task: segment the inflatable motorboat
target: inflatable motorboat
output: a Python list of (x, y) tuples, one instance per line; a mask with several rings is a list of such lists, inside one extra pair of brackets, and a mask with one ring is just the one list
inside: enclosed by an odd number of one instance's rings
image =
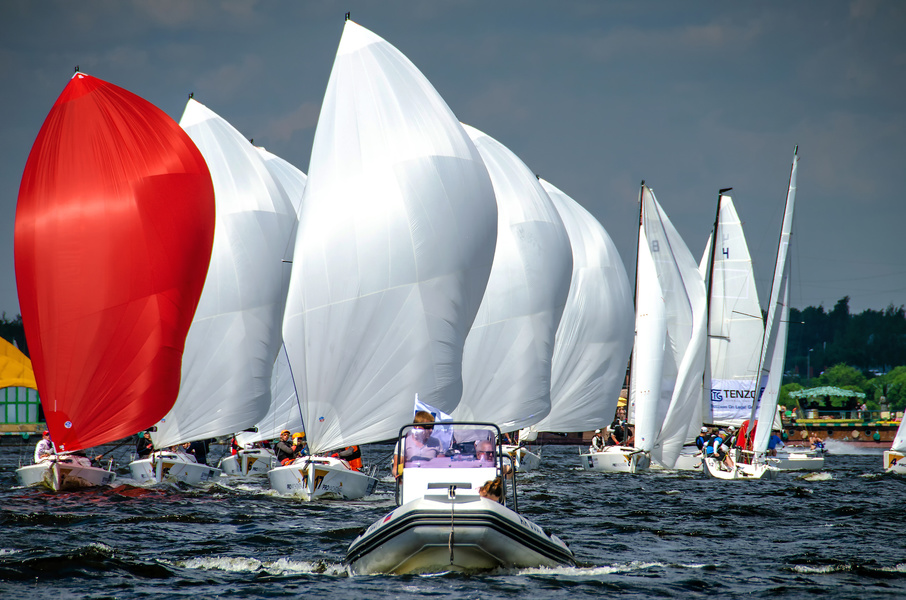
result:
[[(444, 423), (433, 427), (448, 429), (450, 444), (419, 440), (416, 430), (424, 425), (408, 425), (401, 430), (396, 452), (401, 471), (397, 486), (398, 507), (370, 526), (352, 542), (347, 551), (346, 562), (351, 575), (386, 573), (400, 574), (457, 571), (471, 572), (505, 568), (575, 566), (574, 556), (566, 543), (520, 515), (517, 510), (514, 467), (509, 463), (505, 467), (501, 447), (491, 440), (498, 440), (499, 430), (491, 423)], [(456, 448), (457, 432), (468, 429), (470, 439), (486, 439), (466, 448)]]

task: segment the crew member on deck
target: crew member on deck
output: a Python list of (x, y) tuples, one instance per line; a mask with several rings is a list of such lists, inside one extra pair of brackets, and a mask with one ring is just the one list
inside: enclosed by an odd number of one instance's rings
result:
[(276, 458), (281, 465), (287, 465), (292, 463), (295, 459), (295, 448), (290, 445), (290, 438), (291, 432), (288, 430), (283, 430), (280, 434), (280, 439), (276, 444), (274, 448)]
[(604, 450), (604, 440), (601, 434), (601, 429), (596, 429), (593, 437), (592, 437), (590, 449), (592, 453), (596, 452), (600, 452)]
[(42, 439), (37, 443), (34, 454), (34, 462), (39, 463), (47, 460), (56, 454), (53, 443), (52, 443), (49, 430), (45, 430), (42, 434)]
[(154, 447), (151, 437), (151, 431), (145, 431), (139, 438), (136, 447), (136, 452), (139, 459), (143, 459), (146, 458), (152, 454)]

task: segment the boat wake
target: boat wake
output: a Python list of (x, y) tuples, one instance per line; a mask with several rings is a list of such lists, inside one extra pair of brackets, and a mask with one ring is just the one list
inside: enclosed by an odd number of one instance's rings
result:
[(322, 561), (300, 561), (281, 558), (275, 561), (261, 561), (253, 558), (241, 557), (203, 557), (168, 563), (175, 566), (190, 569), (222, 571), (236, 573), (266, 573), (272, 575), (297, 574), (322, 574), (332, 576), (344, 576), (348, 573), (344, 565), (337, 563), (329, 563)]

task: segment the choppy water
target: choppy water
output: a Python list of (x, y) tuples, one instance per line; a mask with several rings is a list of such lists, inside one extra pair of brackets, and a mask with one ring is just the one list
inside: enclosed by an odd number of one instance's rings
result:
[[(113, 488), (55, 495), (16, 487), (15, 474), (20, 452), (8, 448), (0, 458), (0, 598), (21, 598), (38, 593), (43, 598), (230, 598), (269, 599), (292, 596), (354, 599), (407, 597), (454, 598), (684, 598), (889, 598), (906, 597), (906, 544), (902, 514), (906, 479), (882, 474), (880, 452), (828, 456), (824, 472), (807, 474), (784, 473), (774, 482), (721, 482), (680, 474), (607, 475), (579, 470), (576, 447), (545, 447), (541, 470), (520, 479), (520, 509), (525, 516), (566, 539), (577, 556), (580, 567), (466, 575), (348, 577), (342, 563), (346, 548), (359, 531), (394, 507), (388, 467), (375, 495), (358, 502), (305, 503), (269, 492), (265, 480), (224, 480), (203, 490), (173, 487), (137, 488), (120, 478)], [(365, 461), (388, 457), (390, 447), (365, 447)], [(125, 447), (114, 454), (125, 466), (129, 452)], [(210, 457), (213, 465), (223, 449), (214, 447)]]

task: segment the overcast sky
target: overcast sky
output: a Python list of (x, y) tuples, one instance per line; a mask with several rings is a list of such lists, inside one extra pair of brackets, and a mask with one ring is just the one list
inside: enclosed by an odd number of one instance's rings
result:
[(673, 1), (379, 1), (313, 2), (294, 0), (241, 1), (1, 0), (0, 5), (0, 105), (3, 114), (0, 153), (0, 310), (10, 318), (19, 313), (12, 256), (15, 205), (26, 158), (46, 115), (75, 68), (141, 95), (178, 121), (190, 93), (252, 140), (307, 172), (314, 129), (343, 25), (344, 13), (396, 46), (425, 74), (459, 118), (508, 146), (533, 170), (592, 211), (612, 237), (633, 281), (637, 237), (638, 187), (644, 178), (697, 259), (701, 254), (713, 222), (718, 188), (730, 187), (754, 257), (760, 297), (766, 303), (794, 146), (799, 145), (800, 163), (792, 255), (792, 306), (832, 306), (847, 295), (852, 313), (906, 304), (906, 33), (906, 2), (844, 1), (677, 2)]

